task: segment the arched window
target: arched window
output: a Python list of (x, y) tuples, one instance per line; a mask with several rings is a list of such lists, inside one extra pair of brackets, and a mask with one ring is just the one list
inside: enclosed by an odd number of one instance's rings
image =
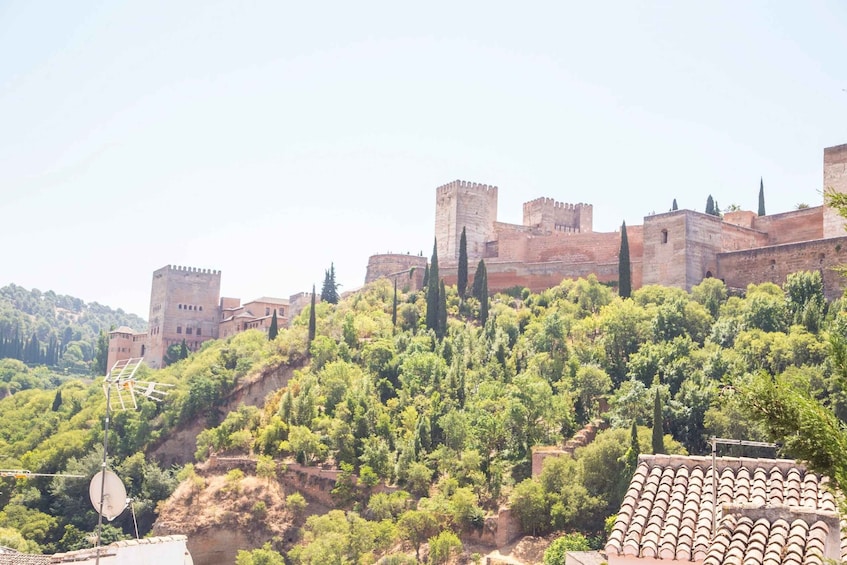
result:
[(661, 243), (664, 244), (668, 243), (668, 230), (666, 229), (662, 229), (661, 232)]

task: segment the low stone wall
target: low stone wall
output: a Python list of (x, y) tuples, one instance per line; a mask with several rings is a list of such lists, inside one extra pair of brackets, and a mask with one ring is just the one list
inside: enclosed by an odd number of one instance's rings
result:
[(549, 457), (556, 457), (564, 455), (568, 455), (572, 456), (577, 448), (583, 447), (593, 441), (599, 431), (606, 428), (608, 424), (602, 420), (589, 422), (562, 446), (537, 446), (532, 449), (532, 477), (536, 477), (540, 475), (543, 467), (543, 461)]

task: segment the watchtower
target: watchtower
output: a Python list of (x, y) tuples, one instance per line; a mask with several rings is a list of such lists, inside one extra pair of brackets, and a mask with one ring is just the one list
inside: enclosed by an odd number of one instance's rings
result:
[[(839, 193), (847, 193), (847, 144), (824, 148), (823, 185), (823, 191), (832, 190)], [(824, 238), (845, 236), (845, 220), (839, 213), (824, 202), (823, 233)]]
[(196, 351), (204, 341), (217, 338), (220, 318), (219, 302), (221, 271), (169, 265), (154, 272), (151, 290), (147, 353), (144, 357), (146, 363), (153, 368), (160, 368), (164, 365), (163, 360), (169, 346), (185, 342), (189, 350)]
[(486, 242), (494, 239), (497, 216), (497, 202), (498, 188), (494, 186), (457, 180), (437, 188), (435, 231), (439, 259), (454, 263), (458, 258), (461, 234), (464, 227), (466, 233), (468, 260), (473, 261), (483, 258)]
[(534, 228), (546, 233), (558, 232), (573, 233), (586, 233), (592, 231), (593, 217), (593, 205), (580, 203), (575, 204), (559, 202), (551, 198), (538, 198), (523, 204), (523, 225)]

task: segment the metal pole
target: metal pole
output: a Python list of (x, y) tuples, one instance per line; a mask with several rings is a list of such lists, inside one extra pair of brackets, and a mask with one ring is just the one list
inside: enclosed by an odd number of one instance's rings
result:
[(106, 414), (104, 428), (104, 432), (103, 455), (101, 467), (101, 487), (97, 529), (96, 542), (96, 565), (100, 564), (100, 552), (102, 528), (103, 509), (105, 498), (105, 475), (107, 467), (107, 458), (108, 438), (110, 418), (110, 404), (111, 386), (107, 386), (106, 399)]

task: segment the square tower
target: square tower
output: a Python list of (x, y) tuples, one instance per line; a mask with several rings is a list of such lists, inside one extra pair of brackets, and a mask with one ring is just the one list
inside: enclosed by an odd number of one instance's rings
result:
[(437, 188), (435, 232), (439, 259), (449, 263), (454, 263), (458, 261), (461, 234), (464, 227), (466, 233), (468, 260), (472, 263), (484, 257), (486, 242), (491, 241), (495, 238), (495, 224), (497, 220), (497, 201), (498, 187), (458, 180)]
[(154, 272), (151, 290), (148, 337), (149, 343), (144, 359), (151, 368), (160, 368), (164, 366), (164, 358), (169, 346), (185, 341), (189, 351), (196, 351), (204, 341), (217, 338), (220, 318), (220, 271), (187, 267), (177, 267), (168, 265)]
[[(824, 148), (823, 187), (824, 192), (831, 190), (840, 193), (847, 193), (847, 144)], [(840, 237), (845, 235), (845, 219), (839, 215), (837, 211), (829, 207), (824, 201), (823, 238)]]

